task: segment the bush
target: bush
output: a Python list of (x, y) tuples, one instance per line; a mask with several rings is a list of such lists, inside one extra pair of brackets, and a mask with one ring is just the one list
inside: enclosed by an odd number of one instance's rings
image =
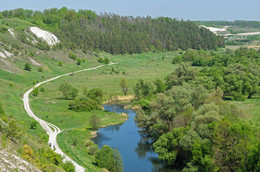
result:
[(38, 70), (38, 72), (43, 72), (43, 68), (41, 67), (39, 67)]
[(90, 119), (89, 122), (92, 128), (92, 129), (97, 130), (99, 127), (101, 122), (99, 117), (95, 114), (93, 114)]
[(73, 59), (74, 60), (78, 59), (77, 58), (76, 54), (75, 54), (71, 52), (69, 54), (69, 58)]
[(101, 103), (103, 98), (103, 90), (99, 88), (92, 88), (92, 89), (88, 91), (87, 97), (91, 98), (89, 99), (94, 99), (95, 100), (99, 103)]
[(83, 97), (80, 98), (73, 101), (69, 104), (69, 109), (73, 110), (77, 112), (83, 111), (100, 110), (99, 103), (95, 100), (89, 98)]
[(99, 57), (98, 60), (99, 63), (103, 63), (103, 58), (101, 57)]
[(98, 150), (98, 145), (93, 145), (89, 147), (89, 154), (91, 155), (95, 155)]
[(30, 129), (36, 129), (37, 125), (37, 121), (32, 121), (30, 125)]
[(28, 63), (27, 62), (24, 66), (24, 70), (31, 71), (32, 68), (30, 64)]
[(33, 89), (32, 94), (34, 96), (38, 96), (39, 94), (39, 88), (37, 87)]
[(57, 66), (58, 65), (59, 66), (63, 66), (63, 63), (62, 62), (58, 62)]
[(87, 140), (89, 139), (85, 140), (84, 146), (85, 145), (87, 147), (94, 145), (94, 142), (91, 140)]
[(71, 99), (69, 98), (74, 99), (76, 98), (78, 94), (78, 90), (70, 85), (71, 84), (65, 83), (61, 84), (59, 87), (59, 91), (60, 91), (62, 92), (65, 99)]
[(82, 59), (77, 59), (77, 63), (75, 64), (80, 65), (82, 61), (80, 60)]
[(40, 89), (41, 92), (45, 92), (45, 90), (42, 86)]
[(72, 162), (68, 161), (66, 161), (62, 166), (65, 171), (68, 172), (75, 172), (75, 167)]
[(103, 61), (104, 64), (109, 64), (110, 62), (110, 61), (106, 56)]

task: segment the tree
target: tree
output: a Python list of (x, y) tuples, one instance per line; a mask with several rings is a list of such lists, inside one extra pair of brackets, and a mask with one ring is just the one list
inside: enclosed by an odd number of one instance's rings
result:
[(37, 125), (37, 121), (32, 121), (30, 125), (30, 129), (36, 129)]
[(101, 149), (97, 151), (95, 157), (95, 161), (98, 167), (105, 168), (110, 171), (115, 171), (116, 169), (116, 163), (114, 157), (114, 153), (113, 149), (109, 146), (107, 145), (103, 145)]
[(99, 127), (101, 122), (99, 117), (95, 114), (93, 114), (90, 118), (89, 122), (91, 126), (94, 130), (97, 130)]
[(118, 172), (123, 172), (124, 166), (122, 157), (120, 153), (116, 147), (114, 150), (114, 156), (116, 167), (115, 171)]
[(24, 70), (31, 71), (32, 68), (30, 64), (28, 63), (27, 62), (24, 66)]
[(33, 96), (37, 97), (39, 94), (39, 88), (37, 87), (33, 89), (32, 94)]
[(59, 91), (61, 91), (65, 99), (69, 99), (70, 98), (74, 99), (76, 98), (78, 94), (78, 90), (70, 85), (71, 84), (65, 83), (61, 84), (59, 87)]
[(121, 78), (120, 85), (121, 88), (125, 96), (126, 96), (128, 91), (128, 87), (129, 87), (127, 82), (126, 79), (127, 78)]
[(101, 103), (103, 98), (103, 90), (99, 88), (93, 88), (89, 90), (87, 94), (87, 98), (88, 97), (91, 99), (95, 100), (99, 103)]
[(79, 65), (81, 64), (82, 60), (78, 58), (76, 64)]
[(103, 60), (104, 65), (105, 64), (109, 64), (110, 62), (109, 58), (105, 57)]
[(31, 161), (34, 159), (34, 153), (32, 149), (26, 144), (23, 146), (23, 158), (24, 158), (28, 161), (30, 162)]
[(156, 81), (155, 79), (154, 83), (156, 87), (156, 93), (161, 93), (165, 92), (166, 88), (167, 88), (166, 84), (161, 81), (160, 79), (156, 78)]
[(7, 130), (7, 135), (13, 142), (14, 140), (15, 139), (20, 139), (21, 135), (20, 130), (15, 120), (13, 118), (8, 124), (7, 128), (6, 132)]
[(65, 171), (68, 172), (75, 172), (75, 167), (72, 162), (68, 161), (66, 161), (62, 166)]

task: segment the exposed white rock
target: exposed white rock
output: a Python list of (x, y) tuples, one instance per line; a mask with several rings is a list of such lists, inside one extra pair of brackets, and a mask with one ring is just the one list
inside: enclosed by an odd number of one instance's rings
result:
[(30, 61), (33, 65), (37, 66), (41, 66), (41, 64), (40, 64), (36, 61), (34, 59), (30, 58)]
[(14, 54), (12, 54), (9, 52), (5, 50), (3, 50), (5, 55), (7, 56), (5, 57), (9, 57), (13, 55)]
[(215, 34), (218, 35), (219, 32), (226, 32), (228, 27), (228, 26), (223, 27), (223, 28), (209, 27), (202, 25), (200, 26), (203, 27), (209, 30)]
[(31, 32), (37, 36), (37, 37), (42, 39), (48, 43), (48, 45), (52, 46), (58, 44), (60, 41), (55, 35), (47, 31), (41, 29), (37, 27), (31, 27), (29, 28)]
[(12, 28), (9, 28), (8, 31), (14, 38), (15, 36), (15, 34)]
[(0, 53), (0, 57), (5, 58), (7, 58), (5, 54), (1, 52)]

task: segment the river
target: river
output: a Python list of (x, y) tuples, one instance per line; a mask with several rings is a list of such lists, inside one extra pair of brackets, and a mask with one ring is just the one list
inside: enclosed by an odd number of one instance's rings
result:
[(129, 115), (129, 119), (121, 125), (115, 125), (104, 128), (99, 129), (97, 136), (92, 140), (97, 144), (98, 144), (100, 149), (104, 145), (108, 145), (112, 147), (118, 149), (123, 159), (124, 165), (124, 172), (135, 172), (164, 171), (162, 172), (168, 171), (172, 171), (165, 168), (163, 162), (158, 160), (157, 155), (151, 148), (150, 144), (144, 141), (139, 132), (138, 133), (139, 129), (136, 125), (134, 118), (136, 114), (133, 110), (129, 109), (124, 109), (119, 106), (113, 105), (104, 105), (104, 109), (112, 112), (121, 113), (126, 113)]

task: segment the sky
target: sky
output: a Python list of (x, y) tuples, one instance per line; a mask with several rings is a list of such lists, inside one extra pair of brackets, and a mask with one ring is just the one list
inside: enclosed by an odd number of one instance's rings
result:
[(92, 10), (99, 14), (103, 12), (109, 12), (125, 16), (144, 16), (161, 17), (161, 16), (187, 20), (226, 20), (230, 21), (237, 20), (255, 20), (260, 21), (260, 0), (0, 0), (0, 11), (8, 9), (22, 8), (26, 9), (41, 10), (48, 8), (57, 8), (66, 7), (77, 10), (80, 9), (87, 9)]

